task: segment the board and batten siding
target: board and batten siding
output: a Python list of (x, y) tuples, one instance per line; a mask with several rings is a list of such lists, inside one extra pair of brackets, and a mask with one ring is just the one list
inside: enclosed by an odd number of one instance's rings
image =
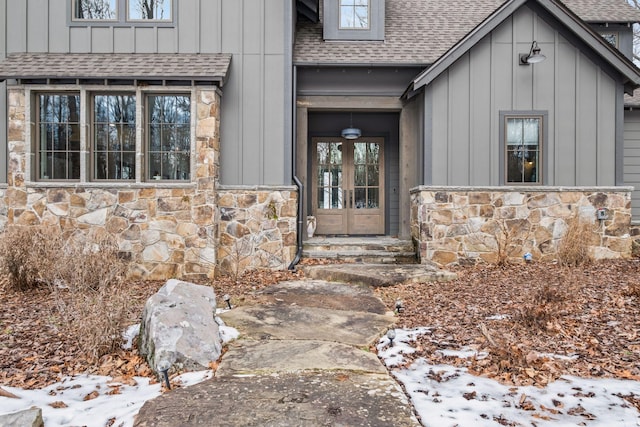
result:
[[(467, 52), (428, 86), (425, 109), (431, 112), (431, 123), (426, 126), (425, 146), (432, 149), (431, 163), (426, 165), (425, 182), (431, 185), (479, 186), (500, 185), (504, 165), (500, 164), (500, 112), (516, 112), (543, 111), (548, 113), (544, 131), (542, 173), (543, 184), (561, 186), (608, 186), (616, 184), (616, 109), (621, 93), (619, 85), (611, 75), (583, 53), (555, 27), (527, 6), (523, 6)], [(528, 53), (534, 39), (547, 59), (541, 63), (526, 66), (518, 65), (519, 53)]]
[[(292, 108), (291, 94), (291, 59), (293, 2), (280, 0), (175, 0), (175, 25), (156, 25), (68, 25), (72, 0), (0, 0), (0, 47), (2, 54), (19, 52), (80, 53), (225, 53), (233, 55), (227, 83), (223, 89), (221, 132), (221, 184), (272, 185), (290, 184), (290, 154), (291, 136), (288, 132)], [(0, 105), (2, 117), (6, 117), (6, 102)]]
[(631, 204), (632, 202), (632, 220), (637, 223), (640, 223), (640, 110), (633, 110), (629, 111), (625, 111), (624, 124), (624, 179), (625, 185), (634, 186), (635, 190), (632, 193)]

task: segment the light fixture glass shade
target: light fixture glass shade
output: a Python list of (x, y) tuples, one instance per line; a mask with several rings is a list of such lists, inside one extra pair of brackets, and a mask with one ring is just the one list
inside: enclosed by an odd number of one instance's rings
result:
[(359, 138), (361, 135), (361, 130), (357, 128), (351, 127), (347, 128), (346, 128), (341, 131), (341, 136), (346, 139), (350, 140)]
[(522, 65), (527, 65), (541, 62), (545, 60), (547, 56), (541, 54), (541, 50), (538, 45), (536, 41), (533, 41), (531, 47), (530, 52), (527, 54), (523, 53), (519, 55), (520, 63)]

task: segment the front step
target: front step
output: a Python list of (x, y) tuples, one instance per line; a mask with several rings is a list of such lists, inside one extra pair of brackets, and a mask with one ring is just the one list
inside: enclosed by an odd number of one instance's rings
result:
[(384, 236), (366, 237), (330, 237), (320, 236), (309, 239), (303, 243), (303, 258), (318, 259), (332, 259), (350, 262), (372, 263), (379, 264), (412, 264), (417, 262), (416, 254), (412, 241)]

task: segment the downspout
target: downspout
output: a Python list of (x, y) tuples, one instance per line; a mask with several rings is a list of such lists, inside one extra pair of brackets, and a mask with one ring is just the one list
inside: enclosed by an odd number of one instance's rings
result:
[(297, 225), (297, 251), (294, 259), (289, 266), (288, 269), (294, 271), (296, 266), (301, 261), (303, 246), (303, 237), (304, 223), (303, 219), (304, 209), (304, 185), (297, 176), (297, 108), (296, 104), (297, 82), (297, 67), (293, 66), (292, 100), (293, 98), (292, 119), (292, 178), (294, 183), (298, 188), (298, 209), (297, 216), (298, 220)]

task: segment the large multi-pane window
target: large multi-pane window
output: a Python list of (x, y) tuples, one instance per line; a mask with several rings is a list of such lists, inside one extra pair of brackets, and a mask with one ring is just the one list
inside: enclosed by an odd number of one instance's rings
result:
[(506, 183), (541, 183), (541, 161), (542, 139), (542, 116), (518, 117), (512, 117), (506, 116)]
[[(37, 106), (36, 119), (36, 179), (41, 180), (137, 181), (156, 180), (187, 181), (191, 180), (191, 94), (177, 94), (133, 92), (114, 92), (110, 93), (81, 91), (72, 93), (37, 93), (34, 98)], [(90, 107), (81, 109), (81, 103)], [(88, 151), (90, 156), (80, 156)], [(139, 156), (143, 161), (137, 162)]]
[(369, 0), (340, 0), (339, 20), (341, 29), (368, 29), (370, 25), (370, 17)]
[(190, 151), (191, 107), (190, 97), (186, 95), (150, 95), (147, 99), (148, 123), (148, 178), (155, 179), (190, 180)]
[(69, 180), (76, 180), (80, 178), (80, 96), (76, 94), (40, 94), (38, 98), (37, 128), (38, 142), (38, 165), (37, 176), (42, 180), (56, 179)]
[(171, 21), (173, 0), (72, 0), (73, 4), (73, 16), (74, 20), (87, 21), (102, 21), (106, 20), (121, 21)]
[(108, 95), (96, 95), (93, 99), (94, 105), (93, 128), (93, 177), (98, 180), (135, 180), (136, 132), (136, 98), (134, 94), (124, 95)]

